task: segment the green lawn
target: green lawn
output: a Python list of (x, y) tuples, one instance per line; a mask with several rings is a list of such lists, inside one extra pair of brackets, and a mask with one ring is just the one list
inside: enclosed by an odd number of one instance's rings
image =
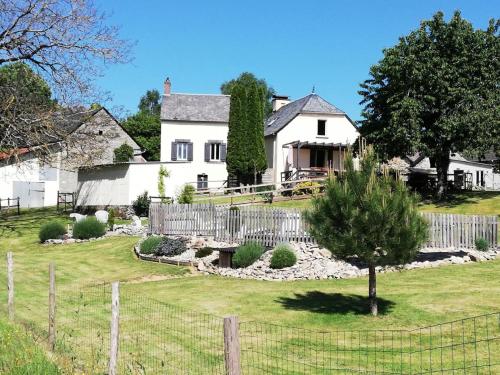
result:
[[(213, 363), (212, 369), (220, 368), (220, 345), (221, 321), (218, 317), (235, 314), (244, 322), (252, 321), (304, 328), (316, 331), (394, 329), (407, 329), (500, 310), (500, 260), (483, 263), (380, 274), (378, 278), (378, 294), (381, 299), (381, 316), (373, 318), (366, 314), (367, 278), (315, 281), (271, 282), (193, 275), (188, 268), (138, 261), (131, 250), (137, 238), (127, 237), (113, 238), (82, 244), (43, 246), (38, 243), (37, 230), (44, 221), (55, 219), (68, 222), (51, 210), (32, 210), (18, 218), (0, 219), (0, 256), (3, 260), (7, 251), (14, 251), (16, 290), (16, 316), (19, 322), (32, 325), (32, 330), (43, 337), (46, 333), (47, 307), (48, 263), (56, 262), (57, 278), (59, 335), (65, 338), (58, 348), (69, 357), (78, 348), (85, 361), (98, 363), (96, 371), (105, 369), (105, 350), (108, 340), (105, 333), (109, 324), (109, 286), (86, 290), (83, 286), (102, 282), (121, 281), (123, 355), (144, 357), (151, 368), (161, 369), (165, 361), (158, 362), (159, 357), (168, 355), (167, 346), (177, 355), (166, 358), (179, 369), (190, 353), (196, 352), (201, 372), (205, 363)], [(456, 210), (461, 213), (499, 213), (500, 195), (482, 193), (480, 198), (467, 194), (462, 200), (443, 206), (422, 206), (424, 210)], [(0, 315), (5, 313), (5, 267), (0, 267)], [(244, 342), (252, 337), (260, 323), (243, 323)], [(282, 338), (285, 352), (292, 353), (297, 337), (287, 334)], [(83, 364), (74, 358), (62, 368), (83, 369)], [(303, 357), (304, 353), (296, 355), (290, 362)], [(134, 363), (141, 368), (137, 361), (129, 360), (126, 364)], [(202, 332), (211, 332), (208, 336), (200, 336)], [(252, 359), (246, 358), (245, 363), (252, 363)], [(172, 322), (181, 322), (180, 327)]]

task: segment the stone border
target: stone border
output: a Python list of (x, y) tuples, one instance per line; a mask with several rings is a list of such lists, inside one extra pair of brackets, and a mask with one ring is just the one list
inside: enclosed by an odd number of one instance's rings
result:
[(148, 255), (140, 253), (140, 245), (142, 242), (142, 240), (135, 245), (134, 246), (134, 252), (138, 258), (138, 259), (146, 261), (161, 263), (172, 265), (181, 266), (187, 266), (198, 267), (198, 262), (192, 261), (186, 261), (172, 260), (154, 256), (155, 255)]

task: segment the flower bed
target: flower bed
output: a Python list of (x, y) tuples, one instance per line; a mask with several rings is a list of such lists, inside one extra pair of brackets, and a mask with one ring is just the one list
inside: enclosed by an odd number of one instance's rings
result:
[[(271, 268), (272, 249), (265, 252), (256, 262), (245, 268), (218, 267), (218, 263), (220, 252), (215, 249), (234, 251), (236, 244), (230, 244), (216, 241), (207, 237), (185, 237), (187, 250), (181, 254), (171, 257), (140, 254), (140, 243), (134, 248), (140, 259), (164, 263), (195, 266), (201, 273), (248, 279), (271, 280), (277, 281), (290, 280), (338, 279), (364, 276), (368, 274), (368, 269), (362, 265), (356, 264), (355, 260), (350, 263), (333, 259), (329, 251), (313, 244), (297, 243), (291, 243), (290, 248), (296, 255), (297, 261), (295, 265), (279, 269)], [(391, 272), (403, 269), (428, 268), (452, 264), (461, 264), (476, 261), (482, 261), (494, 259), (500, 255), (500, 250), (480, 251), (467, 249), (437, 251), (433, 249), (423, 249), (415, 261), (404, 266), (378, 267), (377, 272)], [(206, 257), (196, 258), (196, 251), (204, 247), (209, 247), (215, 250)]]

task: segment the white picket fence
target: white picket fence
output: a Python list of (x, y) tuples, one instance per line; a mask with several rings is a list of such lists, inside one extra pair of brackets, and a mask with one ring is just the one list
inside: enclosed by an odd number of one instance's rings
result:
[(474, 248), (476, 239), (483, 238), (492, 246), (498, 245), (498, 223), (497, 216), (475, 215), (442, 214), (434, 213), (423, 213), (424, 218), (429, 222), (429, 240), (426, 247), (435, 248)]
[[(299, 210), (257, 206), (245, 206), (234, 209), (227, 205), (199, 204), (188, 205), (151, 203), (149, 214), (149, 231), (154, 234), (206, 236), (213, 236), (215, 240), (233, 243), (244, 243), (250, 241), (256, 241), (265, 246), (273, 246), (281, 242), (316, 242), (309, 233), (308, 227)], [(422, 214), (429, 223), (429, 240), (425, 247), (436, 248), (474, 248), (476, 238), (484, 238), (492, 246), (497, 246), (498, 240), (498, 221), (496, 216), (464, 215), (457, 215), (430, 213)]]

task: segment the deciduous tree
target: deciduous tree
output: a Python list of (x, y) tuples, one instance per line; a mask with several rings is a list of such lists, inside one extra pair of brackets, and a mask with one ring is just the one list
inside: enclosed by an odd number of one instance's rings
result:
[[(91, 0), (0, 0), (0, 66), (15, 63), (25, 63), (40, 77), (47, 82), (60, 107), (72, 108), (72, 114), (85, 104), (101, 101), (103, 97), (101, 92), (92, 84), (103, 72), (105, 66), (114, 63), (121, 63), (129, 61), (131, 44), (119, 38), (117, 28), (106, 23), (106, 15), (98, 11)], [(51, 108), (39, 106), (23, 97), (23, 88), (17, 84), (1, 87), (0, 106), (0, 149), (10, 149), (19, 145), (18, 139), (23, 138), (22, 146), (29, 148), (32, 152), (43, 153), (50, 152), (51, 148), (38, 146), (46, 144), (47, 139), (59, 139), (61, 128), (56, 126)]]
[(486, 30), (476, 29), (457, 12), (447, 23), (442, 12), (437, 12), (433, 18), (422, 22), (420, 28), (399, 39), (399, 43), (391, 48), (385, 49), (383, 58), (370, 69), (370, 78), (361, 84), (364, 108), (361, 132), (377, 149), (384, 156), (391, 157), (419, 151), (430, 157), (438, 172), (438, 195), (442, 197), (446, 194), (447, 176), (451, 152), (465, 152), (481, 154), (493, 146), (498, 149), (500, 142), (500, 57), (499, 20), (491, 20)]

